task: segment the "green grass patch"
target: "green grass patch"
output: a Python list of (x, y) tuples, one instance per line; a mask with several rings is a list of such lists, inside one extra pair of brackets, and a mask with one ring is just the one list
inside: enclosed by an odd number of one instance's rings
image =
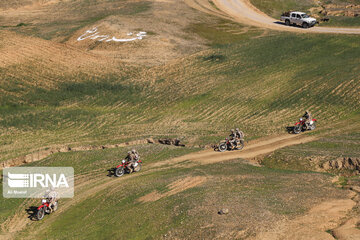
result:
[(348, 182), (348, 178), (343, 176), (340, 176), (338, 182), (338, 184), (342, 187), (343, 187), (347, 186)]

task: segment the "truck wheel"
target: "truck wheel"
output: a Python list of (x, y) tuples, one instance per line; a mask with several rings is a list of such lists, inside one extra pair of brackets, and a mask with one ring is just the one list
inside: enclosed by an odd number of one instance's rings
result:
[(285, 21), (285, 25), (290, 26), (290, 22), (287, 18)]
[(304, 22), (302, 25), (303, 28), (308, 28), (309, 27), (308, 23)]

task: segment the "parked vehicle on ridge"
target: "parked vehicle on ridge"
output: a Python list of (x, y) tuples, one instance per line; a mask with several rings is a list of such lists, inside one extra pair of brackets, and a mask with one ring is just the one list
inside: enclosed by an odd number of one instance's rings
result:
[(311, 17), (305, 13), (303, 12), (284, 12), (280, 18), (281, 21), (284, 21), (287, 26), (294, 25), (303, 26), (301, 27), (306, 28), (313, 27), (317, 22), (317, 20), (316, 19)]

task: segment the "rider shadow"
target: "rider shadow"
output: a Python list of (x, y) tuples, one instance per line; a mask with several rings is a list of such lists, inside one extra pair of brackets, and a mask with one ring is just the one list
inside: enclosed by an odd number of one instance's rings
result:
[(26, 208), (27, 215), (28, 213), (28, 218), (33, 221), (36, 221), (37, 220), (36, 216), (37, 212), (37, 208), (36, 206), (33, 206), (29, 207), (27, 210)]
[(113, 177), (115, 174), (115, 172), (116, 168), (112, 168), (107, 170), (108, 172), (107, 176), (109, 177)]
[(294, 132), (294, 126), (287, 126), (286, 129), (289, 134), (295, 133)]

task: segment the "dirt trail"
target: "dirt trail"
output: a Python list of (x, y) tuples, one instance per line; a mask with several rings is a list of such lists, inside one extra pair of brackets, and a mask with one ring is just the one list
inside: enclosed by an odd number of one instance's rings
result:
[(293, 135), (287, 134), (263, 140), (251, 142), (245, 146), (244, 150), (240, 151), (217, 152), (212, 149), (202, 151), (186, 155), (169, 160), (160, 162), (153, 165), (153, 167), (158, 167), (166, 165), (180, 163), (186, 161), (191, 161), (202, 164), (210, 164), (223, 161), (241, 158), (246, 159), (252, 164), (258, 165), (257, 162), (251, 159), (265, 154), (270, 153), (278, 149), (288, 146), (305, 143), (318, 139), (315, 137), (303, 135)]
[[(333, 235), (335, 239), (342, 240), (356, 240), (360, 239), (360, 231), (359, 227), (360, 221), (360, 216), (355, 214), (347, 219), (339, 226), (332, 230), (332, 235)], [(352, 196), (349, 197), (355, 202), (356, 202), (356, 207), (355, 205), (354, 209), (359, 209), (360, 205), (360, 186), (351, 186), (350, 184), (349, 189), (352, 193)]]
[(360, 28), (352, 28), (318, 27), (314, 27), (309, 29), (305, 29), (294, 27), (286, 26), (278, 22), (280, 21), (270, 17), (255, 7), (247, 0), (213, 0), (214, 5), (211, 5), (208, 0), (184, 0), (189, 6), (201, 11), (221, 17), (234, 20), (235, 21), (246, 24), (259, 27), (283, 31), (299, 32), (306, 33), (326, 33), (349, 34), (360, 34)]

